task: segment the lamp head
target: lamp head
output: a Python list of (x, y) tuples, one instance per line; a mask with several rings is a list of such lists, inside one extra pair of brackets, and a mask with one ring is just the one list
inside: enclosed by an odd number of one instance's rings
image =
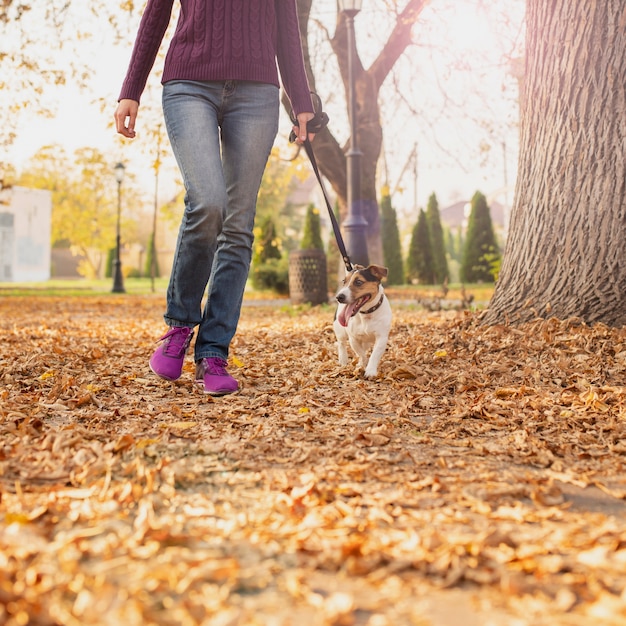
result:
[(117, 182), (121, 184), (123, 180), (125, 172), (125, 167), (123, 163), (119, 162), (114, 166), (115, 177)]
[(362, 0), (338, 0), (339, 8), (341, 12), (343, 12), (349, 16), (352, 17), (359, 13), (362, 7)]

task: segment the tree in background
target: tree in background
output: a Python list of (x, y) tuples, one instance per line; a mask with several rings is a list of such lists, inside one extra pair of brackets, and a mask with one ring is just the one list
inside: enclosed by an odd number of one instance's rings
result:
[[(358, 102), (357, 134), (361, 153), (361, 187), (358, 194), (364, 218), (367, 222), (367, 243), (370, 262), (383, 263), (383, 255), (376, 184), (378, 162), (381, 152), (383, 134), (379, 102), (379, 93), (397, 61), (412, 43), (412, 28), (428, 2), (427, 0), (409, 0), (395, 7), (396, 17), (385, 46), (381, 45), (368, 69), (364, 67), (356, 49), (352, 51), (355, 56), (354, 77)], [(346, 215), (347, 179), (345, 149), (327, 127), (314, 138), (313, 147), (321, 172), (329, 181), (338, 198), (342, 217)], [(349, 84), (347, 22), (345, 14), (338, 9), (334, 35), (325, 32), (335, 55), (341, 79), (347, 92)], [(318, 92), (311, 60), (316, 58), (315, 50), (309, 50), (309, 42), (314, 39), (309, 36), (310, 16), (313, 0), (297, 0), (304, 57), (311, 89)]]
[(486, 198), (481, 192), (477, 191), (474, 195), (471, 202), (471, 210), (469, 218), (462, 263), (460, 270), (460, 282), (467, 283), (495, 282), (494, 269), (498, 263), (500, 255)]
[(288, 267), (287, 262), (282, 253), (282, 247), (274, 219), (267, 214), (254, 230), (255, 236), (251, 272), (251, 280), (254, 287), (261, 290), (268, 289), (281, 293), (288, 293)]
[(407, 268), (406, 272), (407, 282), (411, 283), (428, 284), (434, 284), (433, 257), (426, 214), (423, 209), (420, 209), (418, 219), (413, 230), (406, 264)]
[(387, 284), (392, 285), (404, 284), (405, 279), (402, 255), (402, 250), (396, 212), (392, 205), (388, 187), (384, 187), (382, 191), (381, 200), (381, 233), (383, 252), (383, 261), (388, 270)]
[(264, 174), (257, 199), (256, 212), (256, 221), (259, 225), (268, 217), (273, 218), (278, 235), (282, 241), (286, 240), (285, 233), (286, 227), (294, 227), (298, 232), (302, 232), (302, 215), (300, 207), (296, 207), (289, 203), (289, 197), (294, 188), (311, 174), (310, 169), (304, 166), (304, 160), (300, 157), (290, 162), (282, 158), (278, 147), (273, 147)]
[(463, 249), (463, 241), (464, 243), (462, 228), (451, 228), (444, 226), (443, 231), (450, 278), (450, 282), (459, 282), (459, 270), (462, 259)]
[(307, 206), (303, 234), (300, 244), (300, 249), (309, 249), (324, 250), (321, 234), (321, 223), (319, 210), (315, 206), (315, 205), (311, 203)]
[(273, 259), (278, 259), (282, 258), (281, 242), (279, 238), (274, 220), (271, 216), (265, 216), (258, 227), (255, 227), (255, 237), (253, 258), (253, 262), (257, 264), (261, 264)]
[(426, 216), (432, 251), (434, 283), (442, 284), (449, 280), (449, 271), (446, 256), (446, 252), (442, 227), (440, 217), (438, 202), (434, 192), (429, 198), (426, 212)]

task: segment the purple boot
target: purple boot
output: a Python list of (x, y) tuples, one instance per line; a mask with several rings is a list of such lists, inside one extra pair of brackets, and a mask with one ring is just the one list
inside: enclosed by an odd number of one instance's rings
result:
[(185, 355), (194, 334), (192, 328), (186, 327), (171, 327), (169, 331), (158, 340), (163, 342), (155, 351), (150, 359), (149, 364), (152, 371), (159, 377), (172, 381), (176, 380), (181, 377)]

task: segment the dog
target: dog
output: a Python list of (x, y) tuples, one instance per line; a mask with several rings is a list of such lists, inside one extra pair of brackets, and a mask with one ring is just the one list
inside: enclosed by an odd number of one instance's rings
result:
[[(377, 265), (362, 266), (356, 264), (353, 270), (346, 274), (342, 286), (335, 296), (338, 305), (333, 326), (337, 340), (339, 365), (346, 366), (349, 360), (347, 348), (349, 344), (359, 358), (359, 364), (365, 371), (365, 378), (377, 377), (379, 364), (387, 345), (392, 321), (392, 313), (390, 304), (384, 292), (381, 282), (388, 274), (388, 268)], [(371, 353), (368, 360), (367, 355), (371, 348)]]

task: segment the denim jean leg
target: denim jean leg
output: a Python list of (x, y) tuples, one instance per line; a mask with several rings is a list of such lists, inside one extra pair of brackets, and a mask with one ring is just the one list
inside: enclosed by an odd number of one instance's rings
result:
[(236, 331), (251, 259), (257, 196), (268, 158), (278, 130), (279, 104), (279, 89), (273, 85), (248, 82), (228, 83), (222, 101), (221, 135), (222, 143), (222, 163), (227, 196), (227, 205), (221, 232), (217, 239), (217, 248), (209, 283), (207, 301), (195, 344), (195, 360), (214, 356), (227, 358), (230, 344)]
[(163, 86), (163, 112), (170, 142), (182, 176), (185, 189), (184, 213), (181, 222), (167, 294), (167, 305), (164, 317), (167, 324), (175, 326), (195, 326), (202, 321), (202, 299), (210, 276), (219, 234), (221, 230), (227, 195), (220, 156), (219, 123), (219, 109), (223, 83), (184, 81), (172, 81)]

